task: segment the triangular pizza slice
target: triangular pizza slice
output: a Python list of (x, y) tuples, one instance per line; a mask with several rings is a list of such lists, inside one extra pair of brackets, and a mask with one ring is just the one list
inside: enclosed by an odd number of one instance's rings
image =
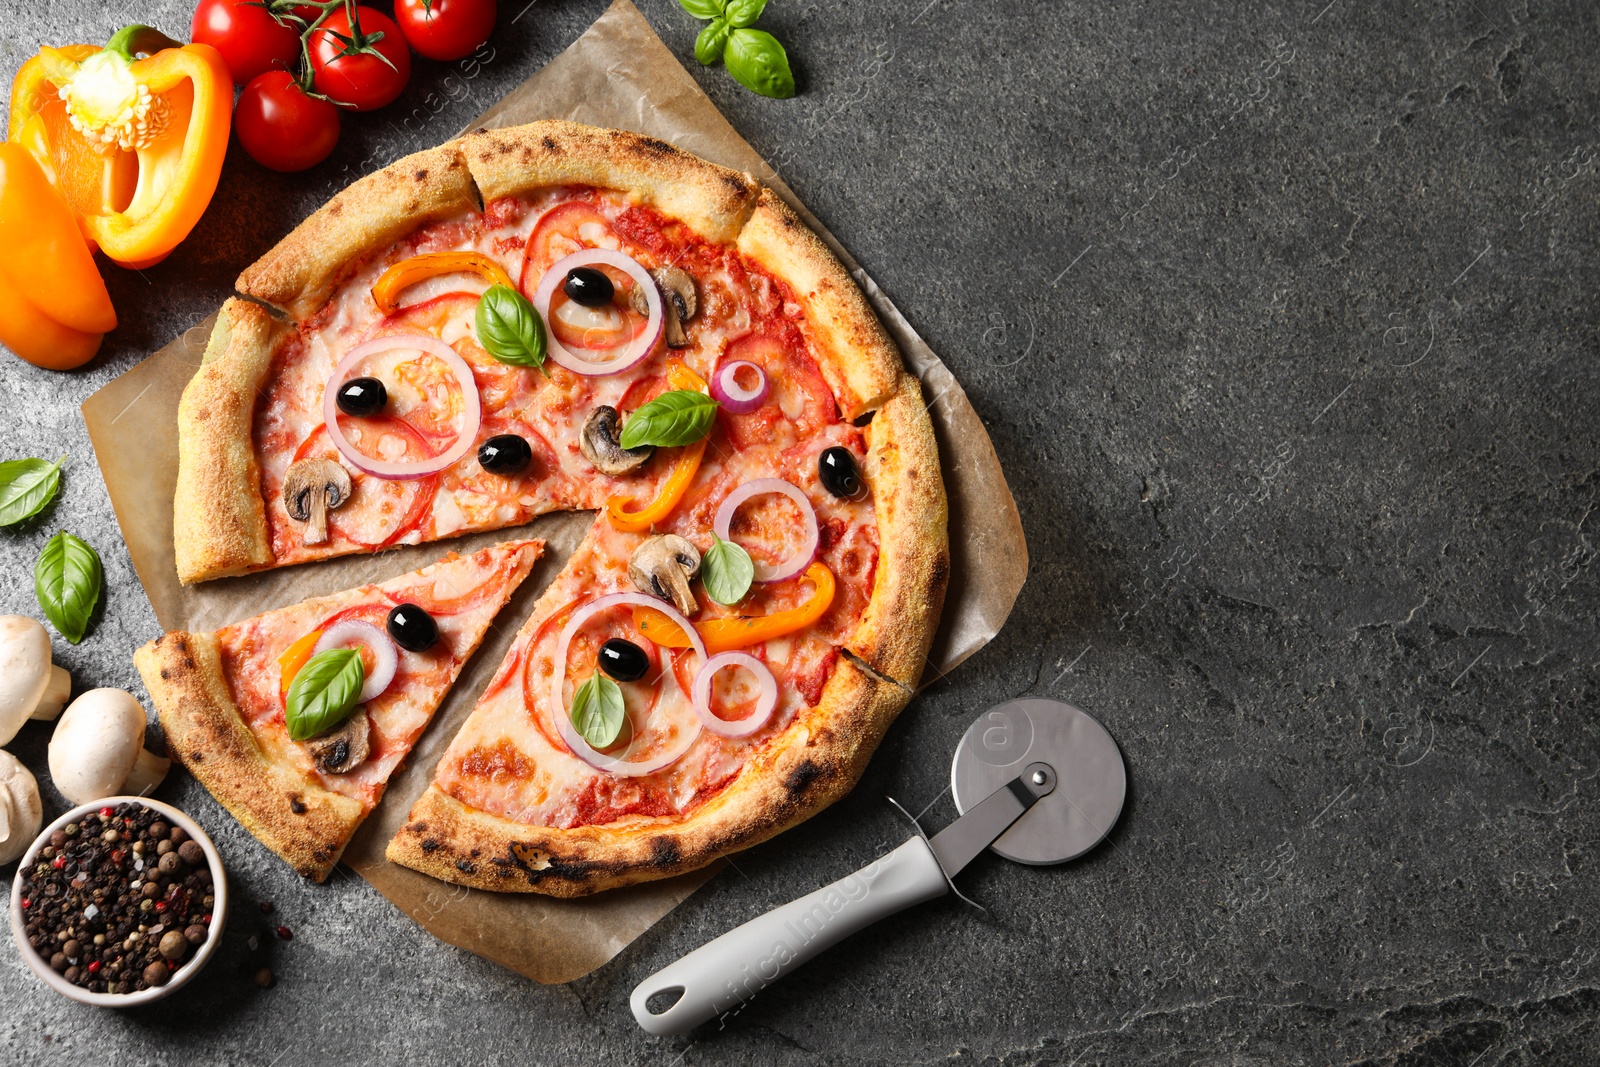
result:
[(303, 875), (319, 882), (326, 878), (360, 823), (379, 801), (390, 776), (411, 749), (503, 607), (530, 571), (543, 549), (542, 541), (508, 541), (461, 557), (451, 553), (438, 563), (398, 577), (264, 613), (209, 633), (169, 632), (136, 652), (135, 661), (157, 708), (170, 750), (248, 830)]

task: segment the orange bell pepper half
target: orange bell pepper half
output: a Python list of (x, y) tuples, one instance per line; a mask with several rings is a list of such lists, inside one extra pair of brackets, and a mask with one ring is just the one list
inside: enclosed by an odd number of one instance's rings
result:
[(5, 276), (0, 288), (0, 341), (28, 362), (51, 369), (70, 369), (86, 363), (98, 350), (103, 334), (115, 327), (117, 320), (108, 292), (66, 201), (48, 181), (45, 171), (23, 146), (10, 142), (0, 143), (0, 272)]
[[(681, 501), (701, 464), (708, 439), (704, 438), (679, 449), (671, 472), (653, 500), (640, 509), (632, 511), (633, 497), (615, 496), (608, 499), (606, 506), (607, 517), (613, 527), (625, 532), (644, 532), (669, 515)], [(673, 388), (707, 390), (706, 382), (679, 360), (674, 360), (669, 364), (668, 379)]]
[(432, 277), (452, 273), (465, 272), (478, 274), (490, 282), (515, 289), (516, 285), (500, 265), (483, 253), (469, 251), (428, 253), (411, 257), (396, 264), (384, 272), (371, 288), (371, 293), (380, 313), (388, 315), (396, 311), (398, 294), (406, 288)]
[(314, 649), (323, 632), (319, 629), (310, 632), (293, 642), (279, 658), (280, 672), (280, 695), (285, 702), (288, 692), (295, 677), (313, 655)]
[(36, 156), (49, 156), (48, 171), (81, 221), (84, 235), (120, 265), (139, 267), (159, 262), (194, 228), (214, 194), (227, 146), (233, 99), (233, 81), (220, 54), (208, 44), (183, 45), (150, 28), (134, 24), (116, 33), (103, 50), (77, 44), (60, 49), (45, 47), (21, 68), (14, 82), (8, 129), (10, 136), (32, 147)]
[[(738, 616), (710, 619), (696, 626), (709, 655), (750, 646), (795, 632), (815, 622), (827, 611), (835, 596), (836, 584), (832, 571), (821, 562), (812, 562), (801, 578), (811, 582), (814, 588), (810, 596), (797, 607), (761, 616)], [(655, 644), (673, 648), (691, 647), (686, 633), (662, 612), (653, 608), (635, 607), (634, 622), (641, 633)]]

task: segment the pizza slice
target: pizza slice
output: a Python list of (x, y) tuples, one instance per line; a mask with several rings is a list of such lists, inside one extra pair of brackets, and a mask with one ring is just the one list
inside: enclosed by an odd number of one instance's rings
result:
[(520, 539), (462, 556), (450, 553), (438, 563), (389, 580), (278, 609), (208, 633), (169, 632), (138, 650), (134, 658), (158, 711), (171, 752), (255, 836), (305, 876), (320, 882), (329, 874), (358, 826), (380, 799), (389, 778), (414, 745), (498, 613), (529, 573), (544, 547), (541, 541)]

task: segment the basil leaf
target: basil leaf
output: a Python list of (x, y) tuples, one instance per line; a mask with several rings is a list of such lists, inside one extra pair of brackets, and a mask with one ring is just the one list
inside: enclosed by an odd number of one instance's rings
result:
[(722, 15), (725, 7), (725, 0), (679, 0), (680, 5), (686, 12), (699, 19), (713, 19)]
[(474, 318), (479, 343), (498, 361), (511, 365), (544, 369), (546, 354), (546, 336), (543, 322), (529, 301), (517, 291), (504, 285), (495, 285), (488, 289), (479, 300)]
[(709, 434), (719, 403), (698, 390), (674, 390), (662, 394), (636, 410), (625, 424), (620, 439), (620, 447), (625, 450), (646, 446), (672, 447), (690, 444)]
[(40, 607), (53, 625), (71, 643), (78, 644), (85, 636), (101, 592), (103, 577), (102, 563), (96, 551), (81, 539), (62, 530), (47, 542), (35, 565), (35, 594)]
[(701, 575), (702, 583), (707, 595), (713, 600), (725, 606), (735, 604), (748, 593), (754, 577), (754, 564), (747, 551), (740, 545), (713, 535), (715, 544), (703, 557)]
[(731, 27), (738, 28), (748, 27), (754, 24), (760, 16), (768, 0), (728, 0), (725, 16), (728, 23)]
[(63, 456), (53, 464), (41, 459), (30, 458), (0, 462), (0, 526), (9, 526), (37, 515), (55, 496), (59, 488), (61, 467), (67, 457)]
[(294, 677), (287, 695), (285, 718), (290, 737), (293, 741), (305, 741), (338, 726), (352, 714), (365, 681), (364, 665), (359, 649), (334, 647), (311, 657)]
[(597, 671), (579, 687), (573, 698), (570, 715), (574, 727), (589, 745), (598, 750), (608, 747), (616, 742), (626, 719), (623, 696), (619, 684)]
[(695, 57), (701, 65), (709, 66), (717, 62), (723, 51), (730, 29), (726, 20), (720, 16), (711, 20), (702, 30), (696, 40), (694, 50)]
[(730, 32), (724, 53), (724, 62), (731, 75), (740, 83), (760, 95), (779, 99), (793, 97), (797, 91), (785, 49), (771, 34), (761, 30), (741, 28)]

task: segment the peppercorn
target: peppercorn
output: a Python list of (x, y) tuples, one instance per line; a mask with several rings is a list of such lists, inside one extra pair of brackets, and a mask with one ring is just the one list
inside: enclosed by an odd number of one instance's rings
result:
[(169, 839), (175, 847), (188, 839), (188, 833), (182, 828), (174, 825), (169, 832)]
[(50, 961), (50, 965), (52, 969), (58, 972), (62, 972), (66, 970), (68, 966), (68, 956), (63, 952), (58, 951), (51, 956)]
[(164, 822), (158, 820), (152, 823), (148, 828), (148, 834), (151, 838), (159, 840), (167, 837), (170, 829)]
[(171, 874), (179, 870), (182, 864), (180, 856), (173, 851), (162, 855), (157, 865), (160, 874)]
[(168, 930), (161, 937), (158, 947), (160, 954), (170, 960), (180, 960), (188, 951), (189, 943), (182, 932), (177, 930)]
[(164, 856), (174, 851), (176, 846), (169, 840), (164, 839), (158, 842), (156, 850), (159, 856)]
[(183, 861), (192, 866), (199, 866), (205, 862), (205, 853), (197, 841), (187, 840), (178, 845), (178, 854)]
[(166, 984), (170, 973), (165, 963), (159, 960), (150, 963), (144, 969), (142, 973), (143, 980), (150, 986), (160, 986)]
[(255, 972), (253, 978), (254, 983), (259, 987), (263, 989), (271, 988), (275, 983), (275, 977), (273, 972), (268, 967), (262, 967)]
[(286, 942), (292, 940), (293, 934), (291, 930), (286, 926), (281, 925), (276, 928), (276, 934), (278, 938)]
[(141, 887), (140, 892), (143, 897), (148, 898), (153, 898), (159, 895), (160, 891), (158, 883), (154, 881), (145, 881)]
[(198, 924), (191, 924), (183, 931), (183, 935), (191, 945), (199, 945), (205, 942), (209, 933), (205, 926)]

